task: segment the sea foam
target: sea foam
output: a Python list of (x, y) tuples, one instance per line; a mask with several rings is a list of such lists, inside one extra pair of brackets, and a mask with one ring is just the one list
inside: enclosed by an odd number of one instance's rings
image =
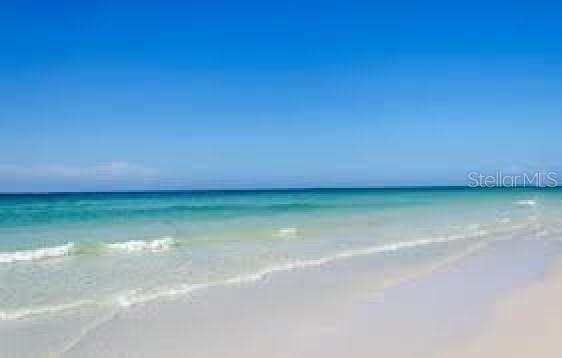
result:
[(78, 301), (59, 305), (47, 306), (43, 306), (32, 308), (26, 308), (13, 311), (9, 312), (5, 311), (0, 311), (0, 320), (10, 321), (13, 320), (18, 320), (26, 318), (33, 316), (49, 314), (66, 311), (90, 304), (94, 304), (94, 301), (86, 300), (82, 300)]
[(35, 261), (66, 256), (71, 254), (75, 247), (75, 243), (69, 243), (59, 246), (22, 251), (8, 252), (0, 253), (0, 263), (11, 263), (27, 261)]
[(169, 249), (176, 245), (176, 241), (170, 237), (163, 238), (151, 240), (134, 240), (122, 242), (111, 243), (106, 245), (108, 249), (115, 251), (129, 252), (146, 251), (164, 251)]
[(0, 253), (0, 264), (37, 261), (58, 258), (66, 256), (88, 254), (99, 254), (105, 252), (131, 253), (143, 251), (157, 252), (161, 251), (165, 251), (177, 245), (176, 240), (170, 237), (165, 237), (152, 240), (132, 240), (123, 242), (107, 243), (102, 245), (103, 249), (100, 251), (93, 251), (87, 245), (81, 246), (71, 242), (64, 245), (52, 247)]

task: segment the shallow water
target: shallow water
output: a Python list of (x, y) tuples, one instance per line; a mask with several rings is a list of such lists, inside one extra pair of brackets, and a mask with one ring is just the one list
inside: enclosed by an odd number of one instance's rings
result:
[(165, 192), (17, 195), (0, 195), (0, 318), (6, 321), (44, 319), (62, 314), (69, 315), (94, 308), (108, 311), (163, 298), (182, 296), (211, 288), (254, 282), (278, 273), (315, 267), (353, 258), (407, 252), (413, 249), (440, 245), (447, 246), (460, 241), (482, 241), (527, 236), (548, 240), (557, 239), (562, 229), (562, 190), (552, 189), (492, 189), (428, 188), (424, 189), (358, 189), (261, 191)]

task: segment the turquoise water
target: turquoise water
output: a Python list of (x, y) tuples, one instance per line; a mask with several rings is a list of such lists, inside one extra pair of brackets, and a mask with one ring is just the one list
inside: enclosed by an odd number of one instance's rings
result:
[(561, 229), (562, 191), (557, 189), (512, 189), (404, 188), (400, 189), (343, 189), (254, 191), (163, 192), (11, 195), (0, 195), (0, 318), (7, 320), (31, 319), (65, 312), (90, 305), (122, 307), (166, 297), (186, 295), (193, 291), (218, 286), (235, 285), (267, 278), (278, 272), (297, 270), (361, 256), (407, 252), (413, 249), (464, 241), (486, 241), (517, 236), (557, 239)]

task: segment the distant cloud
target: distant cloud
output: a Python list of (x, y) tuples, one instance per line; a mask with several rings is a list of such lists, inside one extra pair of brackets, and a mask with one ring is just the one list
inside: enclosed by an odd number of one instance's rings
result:
[(133, 163), (121, 161), (113, 161), (86, 165), (49, 164), (31, 165), (26, 165), (0, 164), (0, 176), (7, 178), (32, 179), (52, 179), (87, 180), (107, 180), (133, 178), (152, 176), (158, 172), (156, 169)]

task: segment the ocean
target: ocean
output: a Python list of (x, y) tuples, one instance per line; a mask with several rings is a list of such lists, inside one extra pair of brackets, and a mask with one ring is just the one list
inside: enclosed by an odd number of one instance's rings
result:
[(193, 191), (41, 194), (0, 194), (0, 321), (22, 321), (49, 320), (62, 315), (70, 316), (94, 309), (100, 312), (125, 310), (130, 307), (164, 299), (188, 298), (191, 294), (219, 287), (234, 287), (272, 278), (277, 274), (330, 265), (336, 262), (385, 257), (380, 265), (415, 266), (419, 260), (430, 261), (433, 254), (441, 259), (458, 254), (469, 247), (519, 237), (557, 241), (562, 228), (562, 189), (477, 189), (444, 187), (437, 188), (257, 190), (237, 191)]

